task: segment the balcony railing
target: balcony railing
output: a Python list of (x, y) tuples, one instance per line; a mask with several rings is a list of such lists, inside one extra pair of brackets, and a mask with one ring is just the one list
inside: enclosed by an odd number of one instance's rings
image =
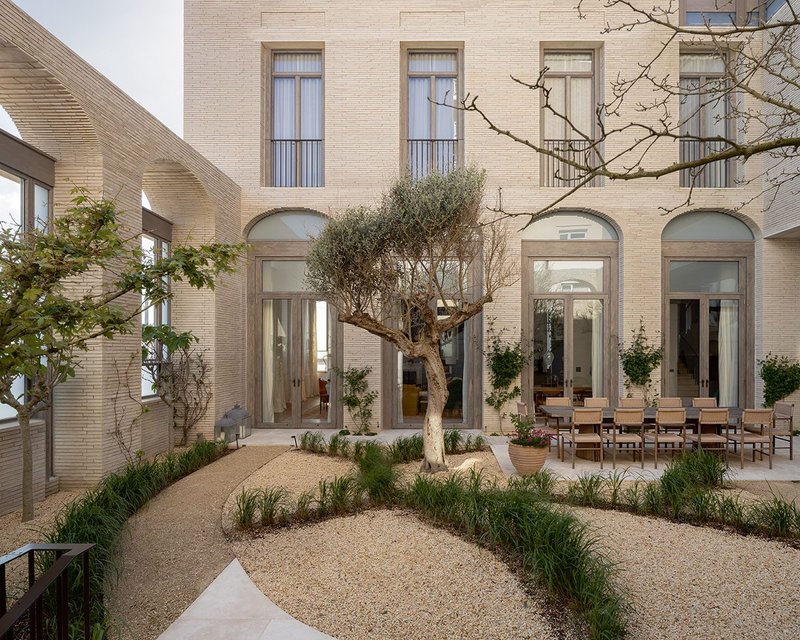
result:
[(273, 139), (271, 143), (272, 149), (272, 187), (322, 187), (324, 183), (323, 139)]
[[(721, 160), (698, 167), (682, 170), (680, 174), (680, 187), (706, 188), (727, 188), (732, 186), (732, 165), (730, 160)], [(720, 141), (680, 140), (680, 162), (691, 162), (722, 151), (728, 146)]]
[[(12, 640), (16, 637), (31, 640), (44, 640), (49, 637), (64, 640), (80, 636), (74, 632), (80, 630), (82, 637), (88, 640), (92, 637), (91, 618), (92, 597), (89, 576), (89, 551), (94, 544), (29, 544), (0, 558), (0, 640)], [(8, 586), (6, 580), (6, 566), (19, 559), (27, 560), (27, 579), (28, 589), (7, 611)], [(40, 576), (36, 579), (37, 553), (55, 553), (55, 559)], [(70, 575), (71, 564), (78, 559), (80, 582), (76, 583)], [(81, 591), (81, 608), (72, 607), (69, 598), (77, 590)], [(70, 623), (70, 609), (80, 611), (81, 619)], [(54, 602), (48, 599), (54, 595)]]
[(407, 139), (408, 165), (409, 172), (412, 178), (419, 179), (433, 172), (445, 175), (456, 168), (459, 164), (458, 153), (458, 140), (454, 139)]
[[(544, 148), (558, 155), (558, 158), (542, 154), (542, 184), (546, 187), (574, 187), (581, 183), (585, 174), (569, 162), (577, 163), (583, 166), (595, 166), (597, 160), (596, 143), (584, 140), (565, 140), (552, 139), (544, 141)], [(595, 187), (602, 186), (600, 177), (594, 177), (584, 186)]]

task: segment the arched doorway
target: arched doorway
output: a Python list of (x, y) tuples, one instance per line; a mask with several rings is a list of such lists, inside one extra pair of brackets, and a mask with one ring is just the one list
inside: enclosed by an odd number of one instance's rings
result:
[(305, 282), (305, 258), (309, 250), (310, 240), (324, 228), (328, 218), (316, 212), (305, 210), (288, 210), (277, 212), (260, 219), (251, 226), (247, 234), (250, 257), (249, 285), (250, 295), (249, 313), (252, 350), (251, 376), (256, 420), (256, 427), (339, 427), (341, 413), (338, 409), (339, 384), (333, 369), (341, 367), (341, 327), (331, 306), (308, 289)]
[(664, 293), (663, 321), (665, 354), (662, 381), (662, 395), (684, 398), (684, 404), (690, 404), (693, 397), (715, 397), (719, 406), (745, 406), (752, 400), (753, 380), (752, 354), (753, 346), (753, 307), (754, 235), (750, 228), (736, 217), (716, 211), (701, 211), (684, 214), (670, 221), (662, 231), (662, 289)]
[(618, 254), (619, 234), (611, 223), (599, 216), (583, 211), (564, 211), (540, 217), (522, 231), (522, 326), (533, 353), (525, 375), (526, 401), (537, 408), (549, 396), (571, 397), (575, 405), (582, 405), (586, 397), (616, 396), (618, 384), (617, 361)]

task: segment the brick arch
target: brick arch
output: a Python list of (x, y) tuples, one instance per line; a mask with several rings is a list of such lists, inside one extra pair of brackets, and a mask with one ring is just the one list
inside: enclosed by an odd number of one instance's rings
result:
[(201, 241), (214, 236), (214, 206), (208, 191), (197, 175), (181, 163), (171, 159), (161, 158), (149, 162), (144, 169), (142, 175), (142, 188), (150, 203), (154, 212), (167, 219), (174, 225), (178, 238), (187, 241)]
[[(97, 186), (102, 159), (100, 143), (93, 123), (74, 95), (39, 62), (15, 46), (0, 38), (0, 67), (4, 68), (0, 79), (0, 102), (11, 117), (25, 141), (57, 159), (57, 176), (75, 183)], [(64, 170), (59, 169), (59, 162)]]

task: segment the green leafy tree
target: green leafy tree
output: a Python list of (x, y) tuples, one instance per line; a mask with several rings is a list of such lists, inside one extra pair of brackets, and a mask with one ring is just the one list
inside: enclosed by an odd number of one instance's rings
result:
[[(137, 327), (136, 320), (145, 305), (157, 305), (171, 297), (169, 281), (186, 281), (194, 288), (213, 287), (217, 276), (234, 269), (241, 253), (241, 245), (211, 243), (196, 247), (175, 245), (171, 257), (147, 260), (135, 238), (125, 238), (117, 221), (118, 210), (112, 201), (92, 198), (85, 189), (77, 188), (73, 192), (73, 207), (54, 221), (48, 232), (0, 228), (0, 401), (16, 411), (21, 434), (23, 467), (23, 522), (33, 518), (31, 417), (49, 406), (53, 388), (74, 376), (80, 352), (89, 350), (93, 340), (128, 333)], [(22, 377), (27, 380), (25, 394), (16, 395), (13, 390), (14, 381)]]
[(520, 340), (511, 340), (505, 337), (506, 329), (496, 329), (492, 318), (488, 323), (487, 335), (488, 339), (487, 348), (484, 352), (489, 371), (489, 382), (492, 388), (491, 392), (486, 396), (486, 403), (497, 412), (500, 422), (500, 431), (502, 432), (502, 421), (505, 416), (503, 409), (507, 403), (521, 395), (521, 388), (517, 382), (525, 366), (531, 358), (531, 353), (525, 348)]
[(409, 358), (420, 358), (425, 369), (428, 386), (428, 404), (423, 427), (424, 455), (423, 469), (434, 471), (446, 468), (442, 415), (448, 398), (447, 377), (440, 353), (440, 345), (444, 337), (481, 311), (499, 289), (513, 282), (515, 276), (506, 259), (506, 231), (482, 216), (485, 176), (481, 170), (466, 167), (444, 175), (434, 173), (416, 181), (407, 176), (396, 181), (377, 207), (353, 207), (332, 219), (314, 242), (307, 260), (307, 279), (312, 289), (325, 298), (339, 311), (339, 321), (359, 327), (392, 343)]
[(643, 319), (640, 318), (640, 326), (632, 331), (632, 339), (628, 347), (620, 346), (620, 356), (624, 377), (624, 384), (630, 395), (631, 390), (637, 387), (641, 389), (646, 402), (652, 403), (654, 391), (651, 378), (652, 372), (661, 364), (663, 357), (663, 351), (662, 347), (651, 344), (647, 336)]

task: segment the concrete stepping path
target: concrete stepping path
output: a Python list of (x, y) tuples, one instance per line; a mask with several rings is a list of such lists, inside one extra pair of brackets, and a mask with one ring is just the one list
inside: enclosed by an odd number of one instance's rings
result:
[(330, 637), (300, 622), (281, 609), (265, 596), (252, 582), (238, 560), (233, 560), (189, 608), (160, 636), (158, 640), (334, 640)]

